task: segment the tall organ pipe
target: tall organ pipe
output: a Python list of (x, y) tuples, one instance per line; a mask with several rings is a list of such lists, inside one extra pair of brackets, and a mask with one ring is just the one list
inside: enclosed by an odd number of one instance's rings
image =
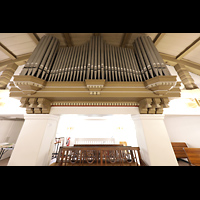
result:
[(30, 72), (30, 65), (33, 60), (38, 52), (38, 51), (40, 48), (45, 38), (46, 37), (42, 37), (42, 38), (39, 43), (36, 47), (31, 55), (28, 60), (20, 74), (21, 75), (26, 75), (29, 70)]
[(165, 75), (171, 75), (162, 58), (158, 52), (158, 51), (152, 41), (150, 37), (148, 35), (147, 40), (148, 38), (150, 45), (151, 43), (152, 48), (154, 51), (158, 61), (162, 67), (162, 71), (164, 74)]
[(155, 76), (158, 76), (158, 73), (156, 64), (152, 56), (152, 53), (150, 49), (149, 50), (149, 46), (148, 46), (144, 37), (141, 37), (141, 40), (143, 44), (145, 50), (147, 54), (147, 56), (151, 65), (152, 69), (155, 74)]
[(53, 47), (47, 61), (45, 65), (46, 71), (46, 75), (43, 73), (41, 78), (47, 80), (47, 78), (51, 70), (52, 64), (54, 60), (59, 47), (59, 43), (58, 40), (55, 40)]
[(47, 35), (42, 42), (41, 40), (41, 45), (39, 49), (38, 48), (38, 52), (37, 50), (36, 53), (31, 63), (30, 64), (30, 70), (29, 70), (27, 75), (33, 75), (34, 70), (35, 66), (37, 63), (39, 59), (39, 57), (43, 48), (44, 48), (44, 46), (49, 37)]
[(148, 39), (146, 38), (148, 37), (144, 37), (144, 41), (145, 40), (148, 47), (149, 47), (151, 54), (152, 52), (152, 57), (156, 65), (157, 70), (160, 76), (161, 74), (162, 76), (162, 71), (160, 65), (160, 63), (158, 61), (154, 51), (152, 48), (152, 46)]
[(37, 75), (35, 76), (39, 77), (43, 70), (44, 73), (42, 74), (45, 74), (47, 70), (47, 65), (45, 65), (48, 58), (51, 56), (50, 53), (54, 44), (54, 41), (57, 39), (53, 38), (52, 39), (49, 46), (48, 47), (46, 52), (41, 62), (41, 63), (38, 68)]

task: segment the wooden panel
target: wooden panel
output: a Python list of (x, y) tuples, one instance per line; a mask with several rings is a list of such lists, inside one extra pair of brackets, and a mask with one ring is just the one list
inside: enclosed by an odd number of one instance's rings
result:
[(188, 146), (187, 145), (187, 144), (183, 142), (173, 142), (171, 143), (173, 148), (173, 149), (176, 156), (176, 158), (187, 158), (187, 156), (183, 148)]
[(200, 148), (184, 148), (184, 150), (186, 153), (188, 157), (189, 162), (193, 165), (198, 166), (200, 166)]
[(175, 147), (187, 147), (187, 144), (184, 142), (171, 142), (172, 146)]

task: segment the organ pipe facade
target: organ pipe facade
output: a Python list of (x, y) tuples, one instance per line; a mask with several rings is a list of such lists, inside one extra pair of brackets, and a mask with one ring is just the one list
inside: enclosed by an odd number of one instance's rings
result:
[(101, 36), (92, 36), (88, 42), (79, 46), (64, 47), (60, 47), (60, 43), (58, 39), (52, 36), (48, 35), (42, 38), (36, 47), (19, 75), (14, 77), (13, 83), (10, 84), (10, 96), (13, 97), (21, 98), (21, 107), (25, 107), (27, 113), (36, 114), (49, 114), (52, 106), (128, 106), (139, 107), (140, 114), (159, 114), (163, 112), (163, 108), (168, 107), (169, 97), (180, 97), (180, 82), (176, 82), (176, 76), (171, 76), (164, 62), (149, 36), (142, 36), (135, 39), (131, 48), (125, 48), (111, 45), (105, 42)]
[(142, 36), (137, 38), (133, 44), (133, 48), (124, 48), (115, 46), (105, 43), (100, 36), (95, 36), (91, 37), (90, 41), (83, 45), (70, 47), (63, 47), (59, 48), (59, 41), (55, 38), (51, 36), (44, 36), (39, 43), (33, 52), (21, 73), (21, 75), (29, 75), (37, 77), (47, 81), (84, 81), (87, 79), (104, 79), (107, 81), (114, 81), (137, 82), (144, 81), (157, 76), (163, 76), (170, 75), (168, 70), (164, 62), (158, 52), (149, 36)]

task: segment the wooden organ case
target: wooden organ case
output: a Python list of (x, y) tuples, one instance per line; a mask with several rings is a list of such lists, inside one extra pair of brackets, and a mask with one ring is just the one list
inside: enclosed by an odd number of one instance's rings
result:
[(163, 108), (168, 107), (169, 100), (168, 97), (180, 97), (180, 82), (177, 83), (176, 76), (171, 76), (164, 62), (149, 36), (143, 36), (139, 37), (134, 40), (132, 48), (125, 48), (111, 45), (106, 43), (101, 36), (92, 36), (88, 42), (79, 46), (65, 47), (60, 47), (59, 40), (51, 35), (43, 36), (25, 65), (20, 75), (16, 76), (11, 84), (10, 97), (21, 97), (21, 107), (25, 107), (27, 114), (49, 114), (52, 106), (128, 106), (139, 107), (140, 114), (163, 114)]

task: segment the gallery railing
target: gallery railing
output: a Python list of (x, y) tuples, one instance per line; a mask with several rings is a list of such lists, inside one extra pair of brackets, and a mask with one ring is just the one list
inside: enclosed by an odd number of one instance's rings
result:
[(140, 154), (139, 147), (124, 146), (87, 146), (79, 147), (81, 146), (77, 147), (60, 147), (60, 148), (56, 162), (58, 166), (84, 166), (88, 165), (95, 166), (117, 166), (115, 165), (122, 166), (140, 166), (141, 164), (141, 158)]

